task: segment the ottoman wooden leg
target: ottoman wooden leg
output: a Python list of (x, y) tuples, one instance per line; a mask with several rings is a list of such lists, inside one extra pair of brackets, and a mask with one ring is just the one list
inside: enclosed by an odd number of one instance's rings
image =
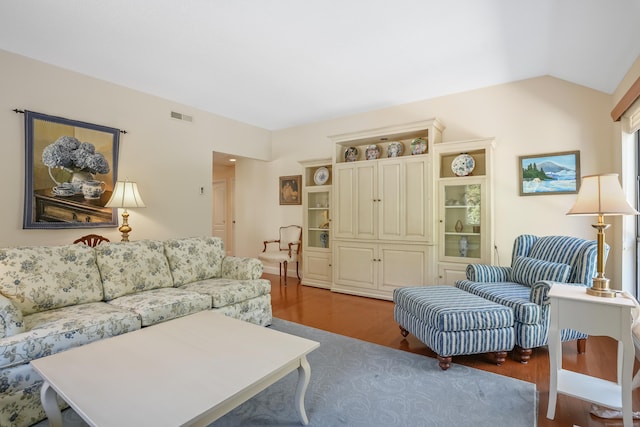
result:
[(408, 331), (401, 326), (399, 326), (401, 333), (401, 334), (403, 337), (407, 337), (409, 333), (409, 331)]
[(520, 361), (520, 363), (525, 364), (527, 364), (530, 359), (530, 357), (532, 353), (532, 349), (527, 349), (516, 346), (514, 350), (514, 351), (516, 355), (516, 360)]
[(447, 370), (450, 366), (452, 359), (452, 357), (451, 356), (445, 357), (438, 355), (437, 356), (437, 360), (438, 358), (440, 368), (443, 370)]
[(492, 353), (493, 354), (493, 358), (496, 365), (501, 366), (505, 361), (507, 356), (507, 352), (505, 351), (501, 351)]

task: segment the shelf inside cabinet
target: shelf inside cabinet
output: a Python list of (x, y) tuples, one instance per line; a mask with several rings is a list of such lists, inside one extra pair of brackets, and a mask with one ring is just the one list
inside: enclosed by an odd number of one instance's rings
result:
[[(481, 234), (465, 233), (445, 233), (444, 240), (444, 256), (449, 257), (455, 257), (467, 259), (477, 259), (481, 258)], [(464, 239), (467, 241), (463, 243)]]
[(454, 174), (451, 167), (453, 162), (456, 157), (462, 154), (468, 154), (473, 157), (475, 164), (472, 172), (468, 176), (472, 177), (475, 176), (482, 176), (486, 175), (486, 153), (484, 149), (477, 150), (473, 150), (456, 153), (448, 153), (440, 155), (440, 178), (454, 177), (461, 178)]
[(309, 248), (316, 248), (329, 249), (330, 243), (330, 230), (321, 228), (308, 228), (307, 231), (307, 241), (306, 246)]
[[(358, 141), (351, 141), (346, 145), (337, 144), (336, 163), (342, 163), (346, 162), (346, 151), (354, 148), (357, 150), (356, 161), (367, 161), (366, 154), (367, 148), (372, 145), (378, 147), (378, 159), (394, 157), (405, 157), (415, 155), (428, 154), (429, 150), (429, 138), (428, 131), (423, 131), (419, 132), (413, 132), (407, 135), (395, 135), (372, 138), (367, 138), (364, 143), (362, 140)], [(418, 138), (422, 139), (421, 145), (423, 148), (414, 154), (412, 151), (412, 142)], [(390, 154), (390, 145), (397, 145), (398, 142), (402, 147), (401, 153), (397, 155)]]
[[(377, 159), (381, 159), (397, 157), (406, 157), (414, 155), (425, 155), (431, 152), (433, 145), (441, 141), (444, 125), (437, 119), (431, 119), (422, 121), (352, 133), (333, 136), (329, 137), (335, 142), (335, 163), (346, 163), (346, 150), (353, 148), (357, 149), (358, 154), (353, 161), (369, 161), (366, 156), (367, 146), (376, 145), (378, 149)], [(392, 149), (390, 154), (389, 146), (393, 143), (400, 143), (402, 148), (401, 155)], [(412, 142), (419, 138), (423, 140), (423, 144), (414, 144), (422, 149), (412, 152)]]
[[(333, 175), (332, 166), (330, 163), (325, 165), (320, 165), (308, 167), (305, 168), (305, 176), (304, 185), (308, 187), (316, 187), (331, 186), (332, 182)], [(316, 183), (316, 173), (321, 169), (324, 171), (325, 168), (328, 172), (328, 177), (326, 182), (320, 184)]]

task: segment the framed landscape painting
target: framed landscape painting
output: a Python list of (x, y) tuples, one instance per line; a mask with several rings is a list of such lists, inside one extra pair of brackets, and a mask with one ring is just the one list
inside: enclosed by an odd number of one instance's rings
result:
[(580, 151), (568, 151), (563, 152), (544, 154), (520, 156), (518, 161), (519, 177), (519, 192), (521, 196), (559, 194), (573, 194), (578, 192), (580, 184)]

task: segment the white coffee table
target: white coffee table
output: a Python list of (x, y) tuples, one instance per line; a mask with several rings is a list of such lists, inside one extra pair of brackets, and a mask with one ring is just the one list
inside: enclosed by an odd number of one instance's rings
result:
[(309, 424), (303, 401), (310, 377), (310, 368), (305, 355), (318, 347), (319, 343), (207, 311), (191, 315), (52, 355), (30, 362), (45, 380), (40, 394), (51, 427), (62, 426), (62, 417), (56, 402), (56, 394), (65, 400), (89, 425), (102, 427), (130, 425), (141, 426), (206, 426), (294, 370), (299, 374), (295, 398), (295, 406), (303, 424)]

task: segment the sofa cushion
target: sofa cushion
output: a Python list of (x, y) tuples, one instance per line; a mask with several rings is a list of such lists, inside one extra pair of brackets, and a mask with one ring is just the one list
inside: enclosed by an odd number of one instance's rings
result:
[(226, 256), (222, 262), (221, 278), (243, 280), (260, 279), (262, 276), (264, 267), (262, 263), (259, 259), (246, 257)]
[(61, 246), (50, 246), (11, 248), (0, 249), (0, 293), (11, 301), (25, 315), (58, 308), (85, 303), (101, 301), (103, 298), (102, 285), (93, 249), (84, 245), (73, 244)]
[(502, 305), (509, 307), (513, 310), (515, 322), (530, 324), (535, 324), (540, 323), (543, 307), (530, 301), (531, 288), (522, 284), (511, 282), (487, 283), (464, 280), (456, 281), (456, 287)]
[(544, 280), (564, 283), (568, 280), (571, 270), (570, 266), (566, 264), (540, 260), (526, 257), (518, 256), (514, 262), (511, 271), (510, 281), (522, 284), (530, 287), (540, 280)]
[(120, 308), (129, 310), (136, 314), (141, 318), (142, 326), (149, 326), (161, 322), (201, 311), (211, 309), (211, 300), (208, 296), (197, 293), (175, 288), (160, 288), (127, 295), (109, 301), (109, 304), (116, 306)]
[(104, 289), (104, 299), (108, 301), (121, 296), (153, 289), (169, 287), (173, 285), (168, 263), (164, 253), (164, 247), (162, 242), (150, 240), (132, 242), (122, 242), (104, 243), (95, 247), (97, 264), (99, 268)]
[(29, 315), (24, 317), (26, 332), (13, 336), (0, 339), (0, 368), (14, 366), (95, 341), (139, 329), (141, 324), (137, 315), (102, 302), (96, 302), (65, 307)]
[(192, 237), (194, 238), (172, 239), (164, 241), (165, 252), (173, 278), (174, 287), (181, 286), (193, 282), (222, 276), (221, 275), (222, 260), (225, 256), (223, 243), (220, 238), (212, 237)]
[(270, 294), (271, 285), (270, 281), (265, 279), (247, 280), (219, 279), (209, 279), (188, 284), (181, 287), (183, 289), (210, 296), (211, 302), (213, 308), (218, 308), (239, 303), (254, 298), (264, 295)]
[(24, 325), (22, 311), (9, 299), (0, 294), (0, 337), (4, 337), (13, 335), (24, 332)]

